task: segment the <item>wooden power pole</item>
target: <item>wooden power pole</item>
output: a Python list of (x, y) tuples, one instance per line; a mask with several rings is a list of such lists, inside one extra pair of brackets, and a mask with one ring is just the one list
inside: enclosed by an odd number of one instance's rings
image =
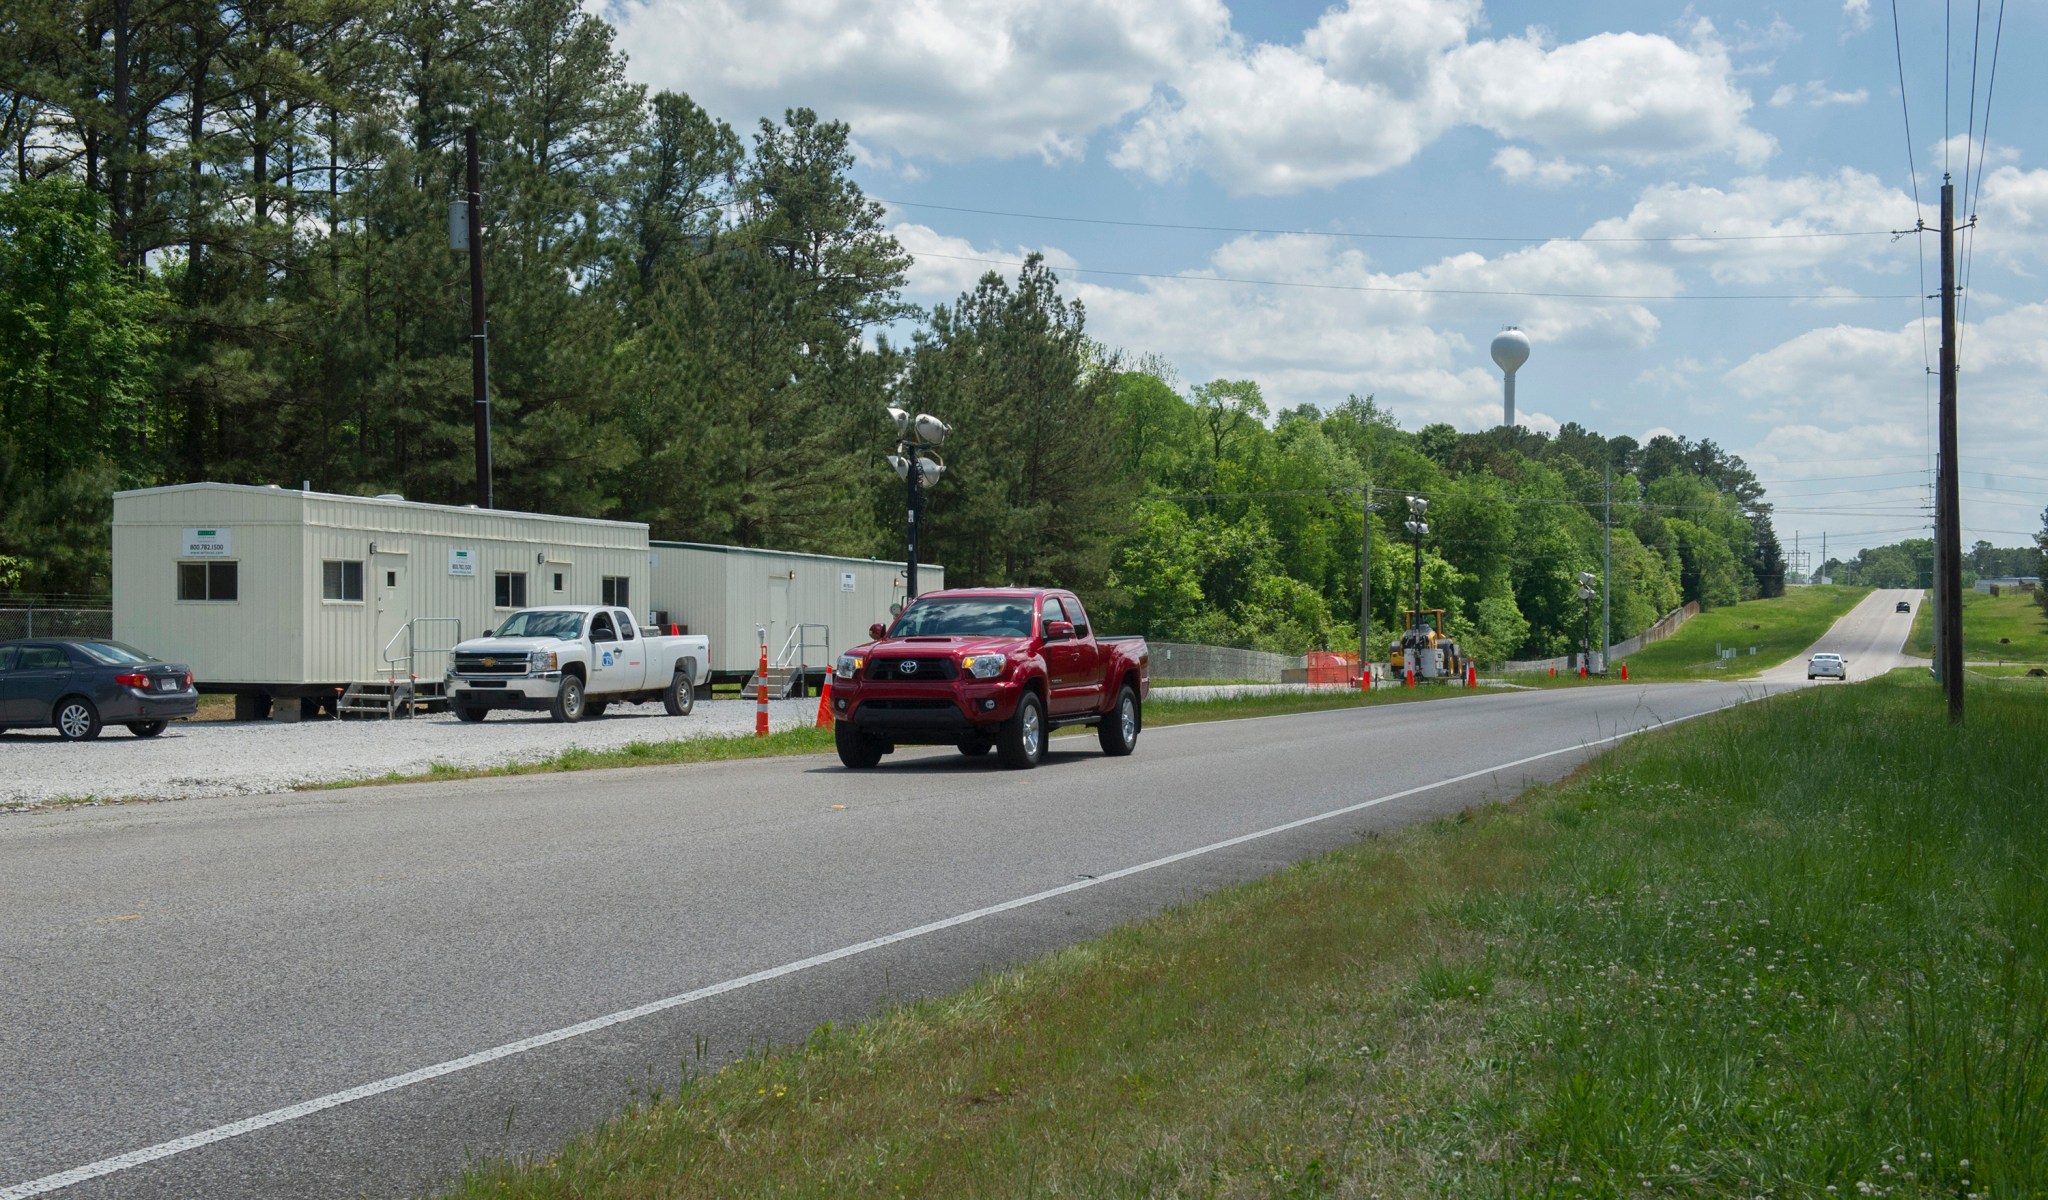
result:
[(1940, 246), (1942, 330), (1938, 424), (1937, 531), (1938, 588), (1937, 653), (1950, 721), (1961, 722), (1964, 713), (1960, 565), (1960, 538), (1957, 427), (1957, 339), (1953, 185), (1945, 175), (1941, 191)]

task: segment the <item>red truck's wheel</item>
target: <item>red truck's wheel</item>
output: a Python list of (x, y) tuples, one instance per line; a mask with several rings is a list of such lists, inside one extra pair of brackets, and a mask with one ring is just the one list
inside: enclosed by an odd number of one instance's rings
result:
[(841, 721), (834, 723), (835, 747), (843, 764), (850, 769), (870, 769), (878, 764), (884, 753), (883, 745), (859, 731), (847, 722)]
[(1120, 690), (1115, 707), (1098, 725), (1098, 738), (1103, 752), (1110, 756), (1122, 756), (1131, 754), (1142, 726), (1142, 713), (1135, 691), (1126, 685)]
[(1045, 726), (1041, 704), (1035, 693), (1025, 692), (1020, 698), (1014, 715), (999, 729), (996, 746), (1002, 766), (1014, 769), (1031, 769), (1042, 760), (1045, 741)]

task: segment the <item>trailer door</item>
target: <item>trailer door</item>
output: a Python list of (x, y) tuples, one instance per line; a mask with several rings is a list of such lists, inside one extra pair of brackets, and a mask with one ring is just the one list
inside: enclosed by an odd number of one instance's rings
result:
[(380, 676), (388, 670), (411, 670), (402, 660), (410, 652), (405, 629), (411, 618), (407, 582), (407, 555), (380, 552), (372, 559), (373, 583), (375, 590), (375, 630), (372, 667)]

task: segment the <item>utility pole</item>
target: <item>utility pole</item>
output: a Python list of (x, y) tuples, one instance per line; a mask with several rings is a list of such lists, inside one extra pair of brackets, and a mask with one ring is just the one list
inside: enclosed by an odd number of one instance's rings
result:
[(1371, 524), (1372, 502), (1372, 487), (1369, 482), (1364, 486), (1362, 548), (1362, 578), (1360, 608), (1360, 664), (1362, 675), (1370, 672), (1372, 661), (1370, 653), (1370, 622), (1372, 551), (1373, 542)]
[(491, 441), (491, 417), (488, 385), (487, 342), (480, 195), (480, 174), (477, 127), (470, 124), (464, 131), (466, 158), (466, 230), (469, 258), (470, 294), (470, 335), (472, 355), (472, 387), (477, 503), (484, 509), (494, 508)]
[(1824, 530), (1822, 537), (1822, 552), (1820, 578), (1820, 582), (1825, 583), (1831, 582), (1831, 576), (1828, 569), (1827, 535)]
[(1612, 476), (1611, 462), (1606, 465), (1604, 478), (1605, 500), (1603, 519), (1603, 548), (1601, 674), (1606, 675), (1608, 670), (1607, 653), (1612, 644), (1611, 631), (1611, 527), (1612, 505)]
[(1953, 185), (1945, 175), (1941, 193), (1941, 300), (1942, 328), (1938, 428), (1939, 464), (1937, 503), (1937, 547), (1940, 557), (1937, 626), (1938, 663), (1951, 722), (1960, 723), (1964, 716), (1962, 626), (1960, 584), (1960, 539), (1957, 431), (1957, 347)]

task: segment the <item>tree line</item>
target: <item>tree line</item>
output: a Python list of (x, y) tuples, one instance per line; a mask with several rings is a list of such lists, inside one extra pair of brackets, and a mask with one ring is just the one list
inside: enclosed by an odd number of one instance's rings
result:
[(958, 583), (1055, 583), (1079, 589), (1107, 626), (1159, 636), (1287, 650), (1356, 645), (1364, 523), (1374, 522), (1373, 637), (1390, 637), (1415, 590), (1404, 495), (1430, 499), (1421, 591), (1485, 657), (1558, 653), (1584, 634), (1575, 573), (1599, 569), (1604, 518), (1612, 532), (1617, 639), (1689, 598), (1716, 605), (1781, 589), (1784, 565), (1755, 476), (1709, 441), (1608, 439), (1583, 429), (1403, 430), (1369, 396), (1270, 412), (1255, 380), (1180, 382), (1169, 363), (1128, 357), (1088, 337), (1085, 311), (1039, 259), (924, 312), (901, 297), (910, 259), (855, 181), (849, 127), (800, 108), (738, 131), (681, 94), (632, 85), (608, 25), (572, 0), (256, 0), (240, 3), (32, 0), (0, 21), (0, 587), (38, 593), (104, 593), (112, 490), (209, 478), (464, 503), (473, 499), (466, 257), (448, 247), (448, 205), (461, 188), (463, 127), (480, 130), (499, 506), (648, 522), (655, 537), (846, 554), (901, 556), (901, 486), (883, 465), (886, 404), (936, 412), (957, 427), (929, 504), (924, 552)]

